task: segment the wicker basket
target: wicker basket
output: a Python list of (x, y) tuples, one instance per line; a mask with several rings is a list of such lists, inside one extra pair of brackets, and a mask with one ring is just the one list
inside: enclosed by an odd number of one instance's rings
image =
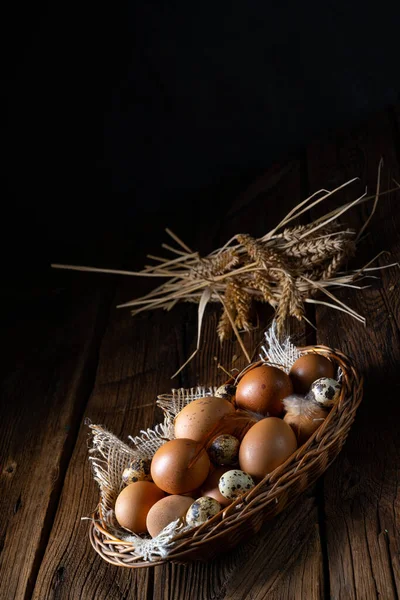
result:
[(133, 554), (133, 543), (122, 542), (107, 531), (99, 511), (93, 517), (89, 532), (91, 544), (99, 555), (108, 562), (115, 565), (133, 568), (140, 568), (160, 565), (169, 561), (181, 563), (197, 560), (207, 561), (222, 553), (235, 547), (243, 539), (258, 532), (265, 521), (273, 518), (281, 512), (320, 477), (337, 456), (345, 442), (362, 397), (363, 380), (358, 374), (349, 358), (339, 351), (323, 346), (314, 346), (300, 349), (302, 353), (315, 352), (330, 358), (343, 372), (340, 397), (323, 423), (305, 444), (298, 449), (287, 461), (268, 475), (254, 488), (238, 499), (202, 526), (176, 535), (173, 546), (166, 558), (151, 562), (145, 562)]

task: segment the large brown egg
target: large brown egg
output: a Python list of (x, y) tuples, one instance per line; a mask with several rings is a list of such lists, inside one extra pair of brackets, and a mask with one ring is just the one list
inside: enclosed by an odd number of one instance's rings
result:
[(228, 506), (232, 501), (226, 498), (220, 493), (218, 485), (221, 476), (232, 468), (230, 465), (226, 467), (218, 467), (212, 470), (205, 481), (201, 487), (201, 496), (211, 497), (218, 501), (222, 506)]
[[(194, 400), (184, 407), (178, 414), (175, 419), (175, 437), (191, 439), (197, 441), (202, 441), (207, 435), (211, 433), (219, 422), (226, 416), (235, 412), (234, 406), (226, 399), (214, 397), (205, 397)], [(231, 433), (228, 431), (224, 432), (220, 431), (220, 433)]]
[(297, 441), (294, 433), (290, 426), (281, 419), (273, 417), (269, 417), (258, 422), (247, 432), (241, 444), (239, 454), (239, 460), (240, 468), (245, 472), (256, 478), (261, 479), (280, 465), (297, 449)]
[(148, 531), (153, 538), (155, 537), (170, 523), (185, 515), (187, 511), (194, 501), (193, 497), (177, 495), (170, 495), (160, 500), (155, 504), (153, 505), (148, 513), (146, 522)]
[(118, 523), (123, 527), (133, 532), (138, 534), (146, 532), (146, 520), (148, 512), (155, 503), (165, 496), (165, 493), (153, 483), (146, 481), (139, 481), (130, 484), (120, 492), (117, 498), (115, 506), (115, 513)]
[(244, 374), (237, 385), (236, 398), (236, 403), (238, 407), (256, 412), (266, 416), (280, 416), (283, 412), (283, 405), (282, 400), (293, 392), (293, 388), (291, 380), (285, 372), (275, 367), (266, 365), (261, 365), (250, 370)]
[(324, 356), (314, 353), (310, 353), (302, 356), (296, 360), (291, 369), (289, 375), (291, 380), (292, 380), (294, 391), (299, 394), (306, 394), (309, 390), (313, 382), (318, 379), (323, 377), (330, 378), (334, 378), (335, 372), (335, 368), (332, 362)]
[(156, 452), (153, 457), (151, 465), (151, 475), (154, 483), (167, 493), (174, 494), (183, 494), (199, 487), (204, 481), (208, 474), (210, 466), (209, 458), (206, 451), (196, 442), (190, 439), (181, 438), (169, 441), (162, 445)]

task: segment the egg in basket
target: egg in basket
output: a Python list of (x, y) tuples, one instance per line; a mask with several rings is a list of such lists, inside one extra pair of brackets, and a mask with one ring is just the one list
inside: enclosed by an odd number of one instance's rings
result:
[(222, 552), (234, 547), (243, 539), (258, 531), (266, 520), (271, 519), (291, 503), (324, 472), (343, 446), (362, 396), (362, 382), (350, 360), (339, 351), (320, 346), (296, 349), (288, 339), (280, 345), (273, 330), (266, 333), (268, 345), (258, 361), (249, 365), (237, 376), (219, 388), (211, 386), (176, 390), (158, 397), (157, 404), (163, 409), (165, 417), (163, 422), (131, 439), (133, 446), (127, 445), (101, 427), (92, 424), (93, 442), (90, 454), (94, 476), (100, 487), (100, 502), (91, 520), (90, 539), (95, 550), (107, 561), (116, 565), (136, 568), (154, 566), (169, 561), (209, 560)]

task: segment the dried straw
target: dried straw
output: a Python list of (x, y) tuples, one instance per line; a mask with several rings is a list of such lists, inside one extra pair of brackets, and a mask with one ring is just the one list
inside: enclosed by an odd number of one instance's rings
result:
[[(376, 193), (370, 197), (363, 195), (306, 225), (288, 226), (292, 221), (355, 181), (351, 180), (331, 191), (320, 190), (294, 207), (277, 226), (261, 238), (256, 239), (247, 234), (237, 234), (222, 247), (203, 257), (189, 248), (172, 230), (165, 229), (177, 246), (162, 245), (175, 256), (171, 259), (154, 256), (149, 256), (156, 264), (146, 266), (142, 271), (135, 272), (66, 265), (51, 265), (57, 268), (113, 273), (126, 275), (165, 278), (165, 282), (145, 296), (124, 303), (119, 307), (132, 307), (132, 315), (157, 308), (169, 310), (179, 301), (195, 302), (199, 304), (197, 348), (177, 373), (189, 362), (200, 348), (203, 315), (208, 302), (220, 302), (223, 308), (217, 329), (220, 340), (224, 340), (234, 332), (248, 361), (250, 358), (239, 332), (251, 330), (251, 301), (256, 300), (270, 304), (276, 312), (278, 333), (282, 334), (290, 317), (305, 321), (305, 303), (324, 305), (344, 312), (365, 324), (365, 318), (343, 303), (332, 293), (331, 289), (347, 287), (363, 288), (354, 284), (355, 280), (364, 278), (367, 271), (371, 271), (370, 263), (362, 269), (345, 273), (338, 272), (345, 261), (355, 253), (356, 245), (374, 213), (380, 196), (388, 192), (380, 192), (381, 170), (384, 164), (381, 159), (378, 169)], [(372, 212), (358, 234), (350, 228), (339, 228), (337, 219), (351, 208), (359, 205), (370, 198), (375, 199)], [(330, 301), (320, 299), (321, 294), (327, 296)]]

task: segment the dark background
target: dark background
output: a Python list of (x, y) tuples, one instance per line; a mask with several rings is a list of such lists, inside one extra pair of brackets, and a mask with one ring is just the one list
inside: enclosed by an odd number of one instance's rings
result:
[(31, 273), (38, 268), (46, 269), (49, 261), (88, 263), (104, 266), (130, 263), (129, 255), (118, 258), (113, 241), (129, 239), (135, 248), (144, 245), (166, 225), (179, 230), (196, 212), (204, 220), (218, 218), (219, 206), (233, 198), (254, 177), (272, 163), (296, 153), (314, 136), (325, 136), (336, 127), (356, 123), (377, 110), (396, 102), (399, 96), (400, 79), (398, 43), (400, 10), (381, 3), (220, 2), (210, 3), (132, 1), (105, 5), (85, 3), (12, 4), (1, 21), (2, 67), (2, 190), (3, 194), (2, 245), (5, 272)]

